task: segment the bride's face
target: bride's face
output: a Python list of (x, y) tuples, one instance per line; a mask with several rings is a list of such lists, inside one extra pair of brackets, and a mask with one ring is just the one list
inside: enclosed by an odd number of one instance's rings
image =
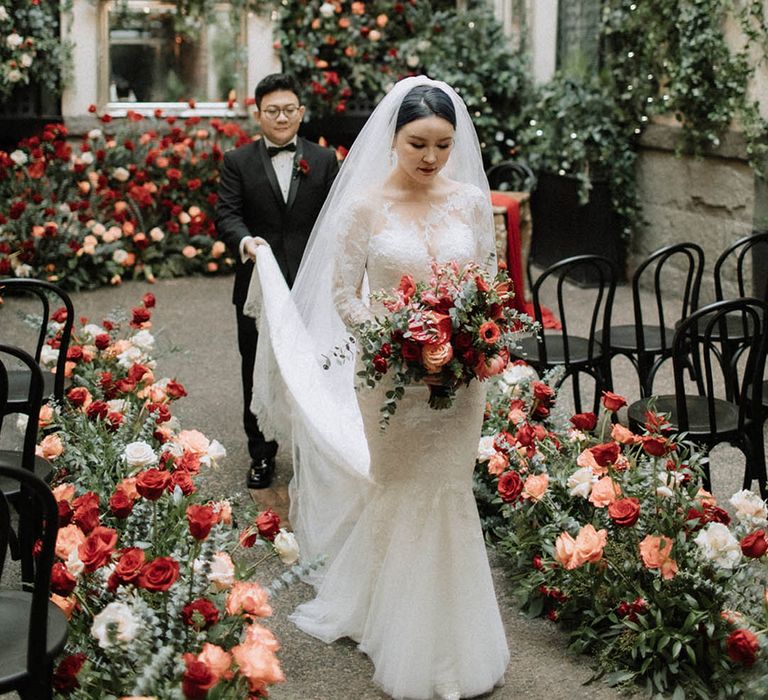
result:
[(402, 126), (395, 136), (394, 147), (397, 158), (397, 169), (418, 183), (427, 184), (433, 180), (447, 163), (452, 149), (455, 130), (449, 121), (437, 116), (431, 116), (412, 121)]

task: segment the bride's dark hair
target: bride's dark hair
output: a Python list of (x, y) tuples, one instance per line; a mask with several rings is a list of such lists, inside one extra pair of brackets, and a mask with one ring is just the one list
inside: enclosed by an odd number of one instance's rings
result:
[(418, 119), (438, 116), (448, 121), (452, 126), (456, 127), (456, 115), (453, 103), (449, 95), (439, 87), (427, 85), (419, 85), (410, 90), (403, 99), (397, 114), (395, 132), (399, 131), (405, 125)]

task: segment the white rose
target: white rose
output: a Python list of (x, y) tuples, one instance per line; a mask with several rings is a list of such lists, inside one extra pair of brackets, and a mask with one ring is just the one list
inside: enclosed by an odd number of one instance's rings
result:
[[(59, 354), (59, 350), (47, 344), (44, 344), (41, 350), (40, 363), (46, 367), (51, 367), (57, 364)], [(15, 273), (19, 274), (18, 269)]]
[[(32, 265), (24, 264), (20, 264), (14, 267), (14, 271), (17, 277), (28, 278), (32, 275), (33, 271)], [(57, 356), (58, 358), (58, 350), (56, 350)]]
[(77, 547), (74, 547), (71, 551), (65, 563), (68, 571), (76, 578), (80, 577), (84, 570), (84, 563), (80, 560)]
[(111, 412), (123, 413), (127, 407), (127, 403), (125, 399), (114, 399), (107, 401), (108, 410)]
[(19, 166), (25, 165), (28, 161), (28, 156), (24, 151), (17, 149), (12, 152), (9, 156), (14, 163)]
[(664, 498), (671, 498), (674, 494), (673, 489), (677, 487), (685, 475), (681, 473), (667, 472), (662, 472), (657, 475), (658, 480), (660, 483), (656, 490), (657, 496)]
[(5, 7), (1, 5), (0, 6), (0, 21), (4, 21), (8, 19), (9, 17), (8, 13)]
[(335, 12), (335, 6), (330, 3), (324, 2), (319, 9), (320, 14), (325, 18), (329, 18), (334, 16)]
[(227, 553), (219, 552), (213, 556), (208, 574), (208, 579), (215, 589), (219, 591), (231, 588), (235, 580), (235, 569), (231, 558)]
[(136, 637), (140, 629), (139, 622), (128, 605), (118, 602), (112, 602), (103, 609), (94, 619), (91, 629), (91, 633), (98, 641), (100, 647), (108, 650), (113, 643), (112, 639), (119, 643), (130, 642)]
[(115, 250), (112, 257), (114, 262), (119, 264), (123, 264), (127, 260), (128, 256), (128, 252), (122, 248)]
[(279, 557), (284, 564), (291, 565), (298, 561), (299, 555), (299, 546), (294, 534), (281, 528), (279, 532), (275, 537), (273, 543)]
[(482, 436), (479, 441), (477, 456), (477, 461), (483, 462), (489, 460), (496, 452), (494, 445), (495, 436)]
[(756, 524), (768, 520), (768, 509), (765, 502), (756, 494), (749, 490), (743, 490), (734, 494), (729, 500), (730, 504), (735, 508), (735, 515), (738, 520), (750, 524)]
[(149, 235), (152, 240), (156, 242), (162, 241), (165, 235), (163, 231), (159, 227), (155, 227), (150, 230)]
[(25, 52), (20, 55), (19, 60), (23, 67), (28, 68), (32, 65), (33, 61), (33, 56), (30, 54)]
[(130, 369), (134, 364), (141, 363), (144, 358), (144, 354), (140, 348), (131, 346), (117, 356), (118, 364), (127, 369)]
[(570, 490), (570, 495), (584, 498), (588, 498), (591, 492), (592, 484), (596, 482), (597, 478), (593, 473), (591, 467), (582, 467), (573, 473), (569, 478), (567, 482), (567, 486)]
[(154, 348), (155, 340), (152, 334), (147, 330), (141, 330), (136, 333), (130, 339), (134, 346), (135, 346), (146, 352), (150, 351)]
[(17, 69), (13, 69), (8, 72), (7, 77), (10, 82), (14, 83), (19, 82), (22, 78), (22, 72)]
[(214, 439), (210, 442), (206, 455), (215, 464), (220, 463), (226, 456), (226, 449), (218, 440)]
[(732, 569), (737, 566), (742, 556), (740, 544), (725, 524), (713, 522), (708, 524), (705, 528), (701, 530), (694, 540), (703, 556), (721, 568)]
[(410, 68), (414, 68), (418, 66), (420, 62), (420, 59), (418, 55), (409, 55), (406, 60), (407, 64)]
[(381, 38), (381, 33), (377, 30), (373, 29), (375, 30), (370, 31), (368, 37), (372, 42), (378, 42)]
[(83, 164), (88, 165), (92, 164), (94, 161), (94, 157), (92, 152), (88, 151), (81, 154), (80, 159)]
[(528, 365), (523, 365), (509, 364), (501, 375), (502, 380), (509, 385), (514, 385), (522, 382), (526, 382), (537, 378), (537, 374), (535, 370)]
[(15, 49), (23, 43), (23, 38), (17, 33), (14, 32), (7, 36), (6, 41), (7, 45), (12, 49)]
[(113, 172), (113, 177), (120, 182), (125, 182), (129, 179), (130, 175), (129, 171), (125, 168), (121, 167), (117, 167)]
[(97, 336), (106, 332), (104, 328), (96, 324), (91, 323), (82, 327), (81, 332), (85, 334), (93, 341)]
[(157, 463), (157, 457), (149, 444), (143, 441), (136, 441), (126, 445), (124, 449), (123, 456), (129, 466), (134, 467), (143, 467), (152, 465)]
[(103, 133), (101, 129), (96, 128), (91, 130), (90, 130), (87, 135), (89, 139), (94, 140), (101, 138), (103, 135)]

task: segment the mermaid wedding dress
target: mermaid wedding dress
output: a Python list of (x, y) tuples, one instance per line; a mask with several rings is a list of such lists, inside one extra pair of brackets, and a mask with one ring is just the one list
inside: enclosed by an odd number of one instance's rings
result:
[[(370, 453), (370, 475), (374, 484), (357, 522), (325, 575), (315, 599), (299, 607), (290, 618), (306, 632), (327, 642), (346, 636), (356, 640), (375, 665), (374, 681), (394, 698), (470, 697), (490, 690), (503, 675), (509, 659), (505, 635), (495, 597), (482, 532), (472, 490), (472, 475), (485, 404), (485, 386), (477, 381), (460, 390), (451, 409), (433, 410), (428, 405), (428, 386), (409, 385), (385, 431), (379, 430), (379, 412), (387, 387), (385, 382), (372, 389), (358, 389), (358, 400)], [(371, 290), (396, 288), (402, 274), (411, 274), (416, 280), (429, 278), (432, 262), (487, 262), (493, 251), (479, 249), (477, 230), (488, 222), (488, 209), (479, 190), (463, 185), (443, 203), (433, 204), (417, 226), (391, 202), (352, 205), (348, 222), (341, 222), (343, 252), (335, 274), (335, 297), (341, 318), (350, 326), (373, 313), (362, 301), (359, 292), (365, 271)]]

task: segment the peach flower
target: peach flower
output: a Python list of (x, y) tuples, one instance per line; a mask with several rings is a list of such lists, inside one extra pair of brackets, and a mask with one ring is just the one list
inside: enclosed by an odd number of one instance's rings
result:
[(606, 507), (622, 496), (621, 486), (613, 481), (612, 477), (604, 476), (593, 485), (589, 499), (592, 504), (599, 508)]
[(67, 620), (70, 620), (76, 604), (75, 596), (63, 597), (57, 594), (51, 594), (50, 600), (60, 608)]
[(530, 475), (525, 481), (522, 494), (523, 498), (530, 499), (534, 501), (539, 501), (548, 489), (549, 479), (548, 474)]
[(75, 496), (75, 488), (73, 484), (69, 483), (62, 483), (51, 490), (57, 502), (62, 501), (67, 501), (71, 502)]
[(137, 500), (139, 496), (136, 486), (136, 477), (127, 477), (117, 484), (116, 489), (121, 491), (132, 500)]
[(597, 563), (602, 557), (603, 551), (607, 541), (607, 531), (603, 529), (596, 531), (593, 525), (589, 524), (581, 528), (576, 538), (573, 560), (577, 562), (576, 566), (580, 566), (583, 563)]
[(232, 525), (232, 510), (230, 502), (227, 500), (223, 500), (211, 504), (218, 515), (219, 521), (225, 525)]
[(196, 257), (198, 253), (198, 249), (191, 245), (187, 245), (181, 251), (183, 256), (189, 259)]
[(226, 612), (232, 616), (242, 614), (249, 616), (266, 617), (272, 615), (272, 609), (268, 602), (268, 592), (257, 583), (244, 581), (237, 581), (232, 587), (228, 595), (225, 606)]
[(218, 591), (226, 590), (232, 587), (235, 579), (235, 571), (234, 564), (230, 556), (224, 552), (217, 552), (212, 558), (208, 579), (214, 588)]
[(81, 529), (77, 525), (71, 524), (59, 529), (56, 540), (55, 551), (56, 556), (62, 560), (66, 561), (70, 555), (71, 552), (76, 551), (86, 538)]
[(577, 465), (580, 467), (590, 467), (595, 475), (601, 475), (607, 473), (606, 468), (599, 465), (596, 461), (593, 454), (589, 448), (587, 448), (581, 452), (576, 461)]
[(664, 579), (670, 579), (674, 577), (678, 569), (676, 562), (670, 556), (673, 544), (673, 539), (663, 536), (647, 535), (639, 544), (640, 555), (645, 566), (649, 569), (659, 569), (661, 574)]
[(212, 258), (216, 259), (222, 256), (226, 251), (226, 245), (222, 241), (216, 240), (212, 245), (210, 254)]
[(250, 692), (254, 693), (264, 691), (267, 685), (284, 681), (285, 677), (281, 669), (276, 655), (265, 646), (257, 644), (241, 644), (232, 648), (231, 653), (239, 667), (240, 673), (248, 679)]
[(575, 549), (575, 539), (567, 532), (562, 532), (557, 538), (555, 544), (555, 559), (567, 569), (572, 569), (577, 568), (576, 565), (572, 565), (572, 561)]
[(627, 445), (634, 444), (642, 439), (624, 426), (619, 423), (613, 425), (611, 436), (616, 442)]
[(265, 647), (273, 652), (277, 652), (280, 648), (279, 642), (271, 630), (254, 622), (247, 626), (245, 638), (243, 643), (248, 645), (251, 644), (257, 644)]
[(441, 344), (427, 344), (422, 347), (422, 362), (428, 373), (436, 373), (440, 371), (442, 367), (452, 359), (453, 355), (453, 350), (449, 341)]
[(210, 442), (207, 437), (197, 430), (181, 430), (174, 441), (183, 449), (199, 456), (205, 455), (210, 447)]
[(35, 452), (36, 456), (51, 460), (55, 459), (63, 453), (64, 447), (59, 435), (54, 433), (46, 436), (36, 448)]
[(507, 467), (509, 463), (509, 458), (503, 453), (496, 452), (488, 461), (488, 473), (495, 476), (501, 475)]
[(216, 645), (206, 642), (203, 646), (201, 653), (197, 655), (197, 660), (205, 664), (216, 678), (216, 682), (223, 678), (231, 678), (232, 675), (229, 669), (232, 663), (232, 655)]
[(51, 424), (54, 414), (53, 408), (49, 404), (44, 404), (40, 410), (38, 423), (39, 427), (45, 427)]

